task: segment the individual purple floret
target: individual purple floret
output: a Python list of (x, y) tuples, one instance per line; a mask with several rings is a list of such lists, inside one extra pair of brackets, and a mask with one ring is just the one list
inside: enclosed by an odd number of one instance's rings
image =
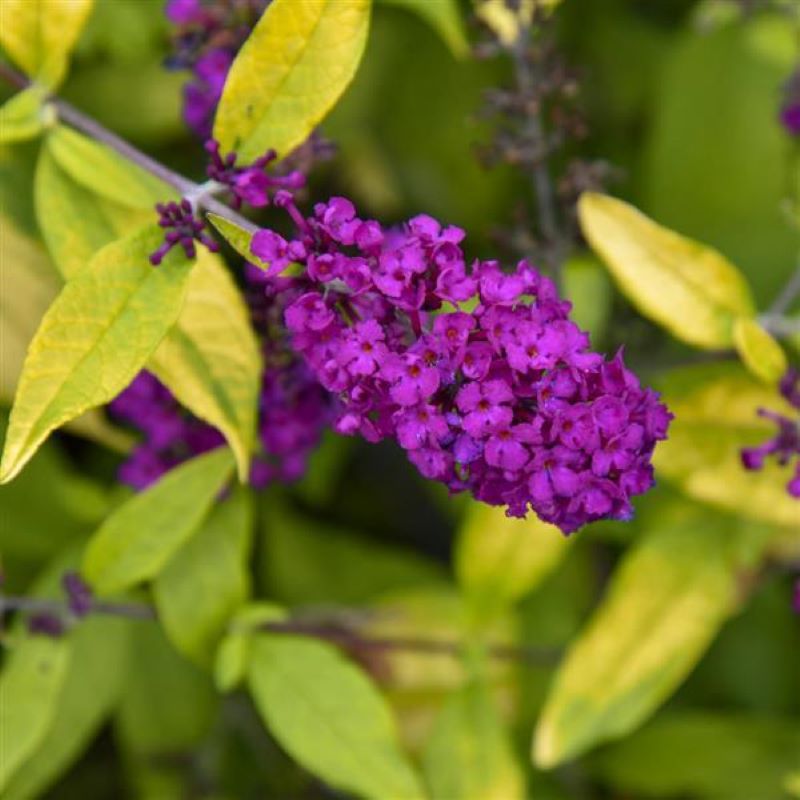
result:
[(239, 209), (243, 202), (255, 208), (264, 207), (270, 203), (270, 191), (274, 192), (280, 189), (297, 190), (305, 186), (305, 177), (302, 172), (295, 170), (283, 175), (268, 175), (265, 171), (269, 164), (276, 160), (277, 156), (275, 150), (270, 150), (249, 165), (236, 166), (237, 158), (236, 153), (231, 153), (222, 158), (219, 144), (211, 138), (205, 143), (205, 148), (211, 158), (207, 167), (207, 175), (214, 180), (229, 187), (232, 195), (231, 204), (235, 209)]
[[(334, 427), (341, 434), (359, 434), (371, 442), (394, 437), (423, 476), (443, 482), (453, 492), (468, 491), (486, 503), (506, 506), (508, 515), (522, 517), (530, 509), (568, 534), (589, 521), (609, 517), (627, 520), (632, 514), (630, 498), (653, 485), (651, 457), (656, 441), (665, 437), (671, 415), (653, 391), (641, 387), (618, 353), (610, 362), (589, 350), (589, 337), (567, 318), (571, 304), (560, 299), (552, 282), (523, 260), (513, 273), (504, 272), (496, 261), (475, 261), (468, 267), (461, 248), (464, 232), (420, 214), (400, 229), (384, 229), (378, 222), (359, 218), (351, 201), (338, 197), (316, 205), (312, 216), (304, 217), (286, 192), (277, 192), (274, 205), (285, 208), (297, 229), (291, 240), (265, 229), (252, 237), (251, 252), (268, 265), (263, 280), (290, 285), (297, 296), (286, 306), (285, 321), (295, 347), (321, 384), (341, 403)], [(304, 266), (304, 274), (288, 279), (279, 275), (288, 263), (287, 253)]]
[(196, 215), (190, 202), (184, 198), (180, 202), (158, 203), (155, 207), (159, 214), (158, 224), (167, 231), (162, 245), (150, 255), (149, 261), (155, 266), (159, 265), (168, 252), (174, 247), (180, 245), (183, 249), (187, 258), (194, 258), (196, 254), (195, 241), (199, 241), (213, 252), (218, 251), (219, 247), (216, 241), (206, 233), (206, 224), (203, 219)]
[[(775, 436), (759, 446), (742, 449), (741, 456), (744, 467), (749, 470), (760, 470), (768, 458), (773, 458), (781, 465), (791, 464), (794, 460), (794, 474), (787, 484), (787, 490), (792, 497), (800, 498), (800, 417), (793, 419), (767, 409), (759, 408), (757, 414), (773, 422), (777, 429)], [(792, 406), (800, 411), (800, 371), (790, 367), (779, 382), (779, 391)]]

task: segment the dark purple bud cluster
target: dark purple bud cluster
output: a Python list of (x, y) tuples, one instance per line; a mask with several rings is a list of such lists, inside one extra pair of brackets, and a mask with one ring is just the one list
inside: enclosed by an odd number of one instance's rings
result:
[(228, 187), (231, 191), (231, 205), (238, 210), (243, 202), (255, 208), (267, 206), (270, 201), (270, 193), (282, 189), (294, 191), (303, 188), (306, 182), (303, 172), (295, 170), (283, 175), (267, 175), (266, 168), (278, 158), (276, 152), (271, 150), (250, 164), (242, 166), (236, 166), (237, 158), (236, 153), (230, 153), (223, 158), (220, 154), (220, 146), (215, 140), (209, 139), (204, 147), (211, 157), (207, 168), (207, 175), (213, 180)]
[(798, 67), (786, 82), (783, 88), (783, 100), (780, 113), (780, 121), (787, 133), (794, 137), (800, 137), (800, 67)]
[[(476, 261), (468, 267), (460, 245), (465, 232), (420, 214), (400, 229), (386, 229), (376, 221), (359, 219), (351, 202), (341, 197), (315, 205), (312, 217), (303, 217), (288, 193), (277, 192), (274, 204), (285, 208), (297, 228), (290, 241), (270, 229), (257, 232), (252, 241), (251, 252), (270, 267), (263, 273), (267, 281), (290, 281), (295, 298), (286, 304), (285, 321), (293, 343), (321, 384), (341, 402), (334, 427), (340, 434), (359, 434), (371, 442), (394, 437), (423, 476), (443, 482), (452, 492), (469, 491), (482, 502), (507, 506), (508, 515), (523, 517), (530, 509), (567, 533), (594, 519), (631, 517), (631, 496), (644, 492), (653, 484), (651, 457), (656, 441), (664, 438), (671, 416), (652, 390), (642, 389), (619, 355), (609, 362), (589, 349), (589, 337), (568, 319), (570, 304), (560, 299), (552, 282), (523, 260), (513, 273), (505, 273), (496, 261)], [(293, 261), (302, 264), (303, 275), (287, 279), (279, 275)]]
[(57, 638), (63, 635), (72, 619), (80, 619), (84, 617), (92, 610), (93, 596), (90, 589), (76, 572), (66, 572), (62, 577), (62, 588), (67, 600), (67, 608), (64, 612), (46, 610), (33, 612), (29, 615), (26, 622), (28, 630), (31, 634)]
[(159, 214), (158, 225), (167, 230), (163, 244), (154, 252), (150, 256), (150, 262), (155, 266), (159, 265), (168, 252), (175, 246), (180, 245), (188, 258), (194, 258), (196, 254), (195, 241), (199, 241), (213, 252), (218, 251), (219, 247), (216, 241), (206, 233), (206, 224), (203, 219), (197, 216), (189, 200), (184, 198), (180, 202), (158, 203), (155, 207)]
[[(265, 366), (259, 403), (259, 436), (262, 450), (252, 462), (250, 481), (255, 488), (262, 488), (271, 483), (296, 481), (305, 473), (309, 456), (318, 444), (323, 430), (332, 421), (334, 400), (315, 379), (309, 368), (289, 351), (282, 325), (284, 304), (294, 296), (291, 291), (268, 295), (263, 288), (263, 273), (251, 267), (247, 272), (249, 287), (246, 294), (254, 327), (261, 341)], [(192, 457), (222, 445), (224, 440), (217, 430), (186, 412), (169, 391), (151, 374), (143, 371), (109, 406), (113, 414), (142, 432), (144, 438), (120, 468), (120, 480), (138, 490), (146, 488), (175, 466)]]
[(171, 67), (191, 70), (194, 78), (184, 87), (184, 118), (188, 127), (202, 139), (207, 138), (211, 131), (214, 113), (233, 59), (270, 0), (167, 0), (166, 15), (175, 26), (174, 51), (168, 62)]
[[(794, 474), (787, 484), (787, 492), (794, 497), (800, 498), (800, 416), (794, 419), (760, 407), (758, 415), (773, 422), (777, 428), (775, 436), (757, 447), (742, 449), (741, 456), (744, 467), (749, 470), (761, 470), (767, 458), (774, 458), (779, 464), (784, 465), (794, 462)], [(779, 383), (779, 389), (784, 398), (795, 408), (800, 410), (800, 370), (789, 368)]]

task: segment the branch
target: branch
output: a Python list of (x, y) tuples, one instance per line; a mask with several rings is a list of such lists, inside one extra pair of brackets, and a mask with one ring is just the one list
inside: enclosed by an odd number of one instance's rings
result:
[[(129, 161), (136, 164), (179, 192), (183, 196), (189, 195), (195, 198), (198, 206), (226, 218), (231, 222), (251, 233), (257, 232), (258, 228), (248, 219), (232, 210), (226, 205), (204, 191), (201, 185), (172, 170), (144, 153), (67, 102), (51, 95), (49, 102), (55, 108), (58, 118), (97, 141), (102, 142)], [(33, 85), (30, 80), (7, 64), (0, 62), (0, 77), (11, 85), (21, 90)]]
[[(432, 655), (444, 655), (459, 659), (469, 644), (463, 641), (420, 637), (392, 636), (366, 636), (341, 622), (316, 622), (292, 619), (284, 621), (271, 621), (260, 624), (256, 630), (277, 634), (306, 636), (323, 640), (347, 649), (360, 650), (406, 651)], [(6, 612), (20, 611), (25, 613), (67, 616), (72, 614), (67, 604), (63, 601), (21, 596), (0, 596), (0, 620)], [(490, 643), (486, 649), (487, 654), (494, 659), (516, 661), (537, 665), (554, 663), (558, 656), (557, 650), (545, 648), (521, 647), (504, 643)], [(87, 612), (139, 620), (157, 621), (156, 611), (151, 605), (134, 603), (118, 603), (92, 600)]]

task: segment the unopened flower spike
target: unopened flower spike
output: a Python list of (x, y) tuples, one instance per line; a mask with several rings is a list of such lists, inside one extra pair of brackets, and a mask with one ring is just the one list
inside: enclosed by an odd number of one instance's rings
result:
[(214, 253), (220, 249), (216, 241), (206, 233), (206, 223), (196, 213), (188, 199), (184, 198), (179, 203), (171, 202), (165, 204), (159, 203), (155, 207), (159, 214), (158, 225), (167, 230), (162, 246), (150, 255), (149, 261), (155, 266), (159, 265), (168, 252), (175, 246), (180, 245), (188, 258), (194, 258), (196, 254), (195, 241), (199, 241)]
[[(784, 465), (794, 463), (794, 473), (786, 487), (789, 494), (800, 499), (800, 413), (793, 419), (768, 409), (758, 408), (758, 415), (774, 423), (777, 429), (773, 437), (757, 447), (745, 448), (741, 450), (741, 458), (744, 467), (749, 470), (761, 470), (767, 459), (772, 458), (779, 464)], [(800, 371), (794, 368), (789, 368), (779, 383), (779, 391), (789, 404), (800, 412)]]
[(305, 186), (305, 176), (300, 172), (295, 170), (285, 175), (268, 175), (265, 170), (277, 157), (275, 150), (270, 150), (250, 164), (237, 166), (237, 155), (231, 152), (222, 158), (219, 143), (211, 139), (206, 142), (205, 148), (211, 158), (207, 168), (207, 174), (213, 180), (230, 188), (232, 195), (231, 205), (236, 209), (240, 208), (243, 202), (255, 208), (267, 206), (270, 201), (269, 190), (296, 190)]

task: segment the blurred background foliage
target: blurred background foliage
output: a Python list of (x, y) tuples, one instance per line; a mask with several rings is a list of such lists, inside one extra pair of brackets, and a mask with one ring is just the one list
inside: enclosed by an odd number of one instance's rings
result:
[[(593, 525), (565, 541), (535, 522), (504, 532), (505, 518), (429, 487), (391, 445), (372, 446), (330, 436), (316, 455), (306, 479), (290, 489), (273, 489), (256, 498), (250, 563), (254, 596), (297, 608), (352, 614), (373, 634), (514, 643), (531, 658), (490, 658), (476, 650), (463, 665), (451, 656), (368, 650), (349, 653), (384, 689), (398, 717), (403, 742), (418, 759), (434, 797), (448, 800), (680, 798), (761, 800), (800, 797), (800, 625), (791, 608), (791, 572), (800, 558), (796, 527), (764, 533), (765, 510), (740, 496), (738, 509), (693, 502), (665, 483), (641, 500), (633, 523)], [(722, 0), (564, 0), (556, 16), (558, 45), (580, 74), (590, 134), (578, 149), (615, 165), (613, 191), (663, 224), (718, 248), (745, 272), (761, 308), (769, 303), (792, 272), (799, 242), (782, 209), (799, 182), (797, 153), (777, 122), (781, 85), (798, 61), (797, 33), (784, 15)], [(219, 697), (208, 674), (177, 653), (156, 625), (93, 619), (75, 644), (65, 684), (77, 686), (39, 761), (27, 761), (8, 795), (60, 798), (311, 798), (337, 796), (285, 754), (263, 727), (244, 692)], [(511, 77), (506, 59), (456, 59), (430, 26), (399, 3), (377, 3), (367, 50), (356, 80), (322, 127), (340, 153), (312, 175), (312, 197), (348, 193), (365, 213), (391, 222), (424, 211), (468, 230), (467, 251), (484, 257), (497, 251), (494, 234), (527, 199), (527, 179), (506, 166), (487, 171), (474, 156), (490, 127), (478, 114), (484, 91)], [(159, 0), (100, 0), (80, 42), (62, 95), (101, 122), (184, 173), (199, 179), (201, 148), (186, 132), (180, 117), (181, 74), (163, 69), (169, 35)], [(64, 432), (46, 444), (16, 481), (0, 489), (0, 549), (6, 593), (24, 593), (46, 572), (57, 575), (97, 524), (127, 495), (114, 481), (117, 453)], [(652, 660), (652, 684), (635, 684), (622, 707), (608, 707), (603, 734), (575, 733), (575, 759), (551, 772), (531, 765), (530, 745), (560, 657), (593, 617), (613, 577), (618, 604), (603, 611), (612, 617), (617, 650), (608, 682), (620, 681), (639, 657)], [(589, 253), (574, 253), (565, 278), (580, 322), (591, 329), (595, 346), (610, 353), (624, 341), (629, 359), (652, 379), (690, 352), (636, 314)], [(31, 192), (36, 144), (0, 147), (0, 205), (19, 231), (38, 239)], [(626, 628), (636, 607), (653, 611), (644, 628)], [(615, 567), (634, 553), (638, 567), (620, 576)], [(478, 37), (477, 26), (464, 2), (469, 37)], [(583, 752), (584, 748), (613, 735), (623, 738)], [(643, 657), (637, 648), (646, 638), (652, 650)]]

